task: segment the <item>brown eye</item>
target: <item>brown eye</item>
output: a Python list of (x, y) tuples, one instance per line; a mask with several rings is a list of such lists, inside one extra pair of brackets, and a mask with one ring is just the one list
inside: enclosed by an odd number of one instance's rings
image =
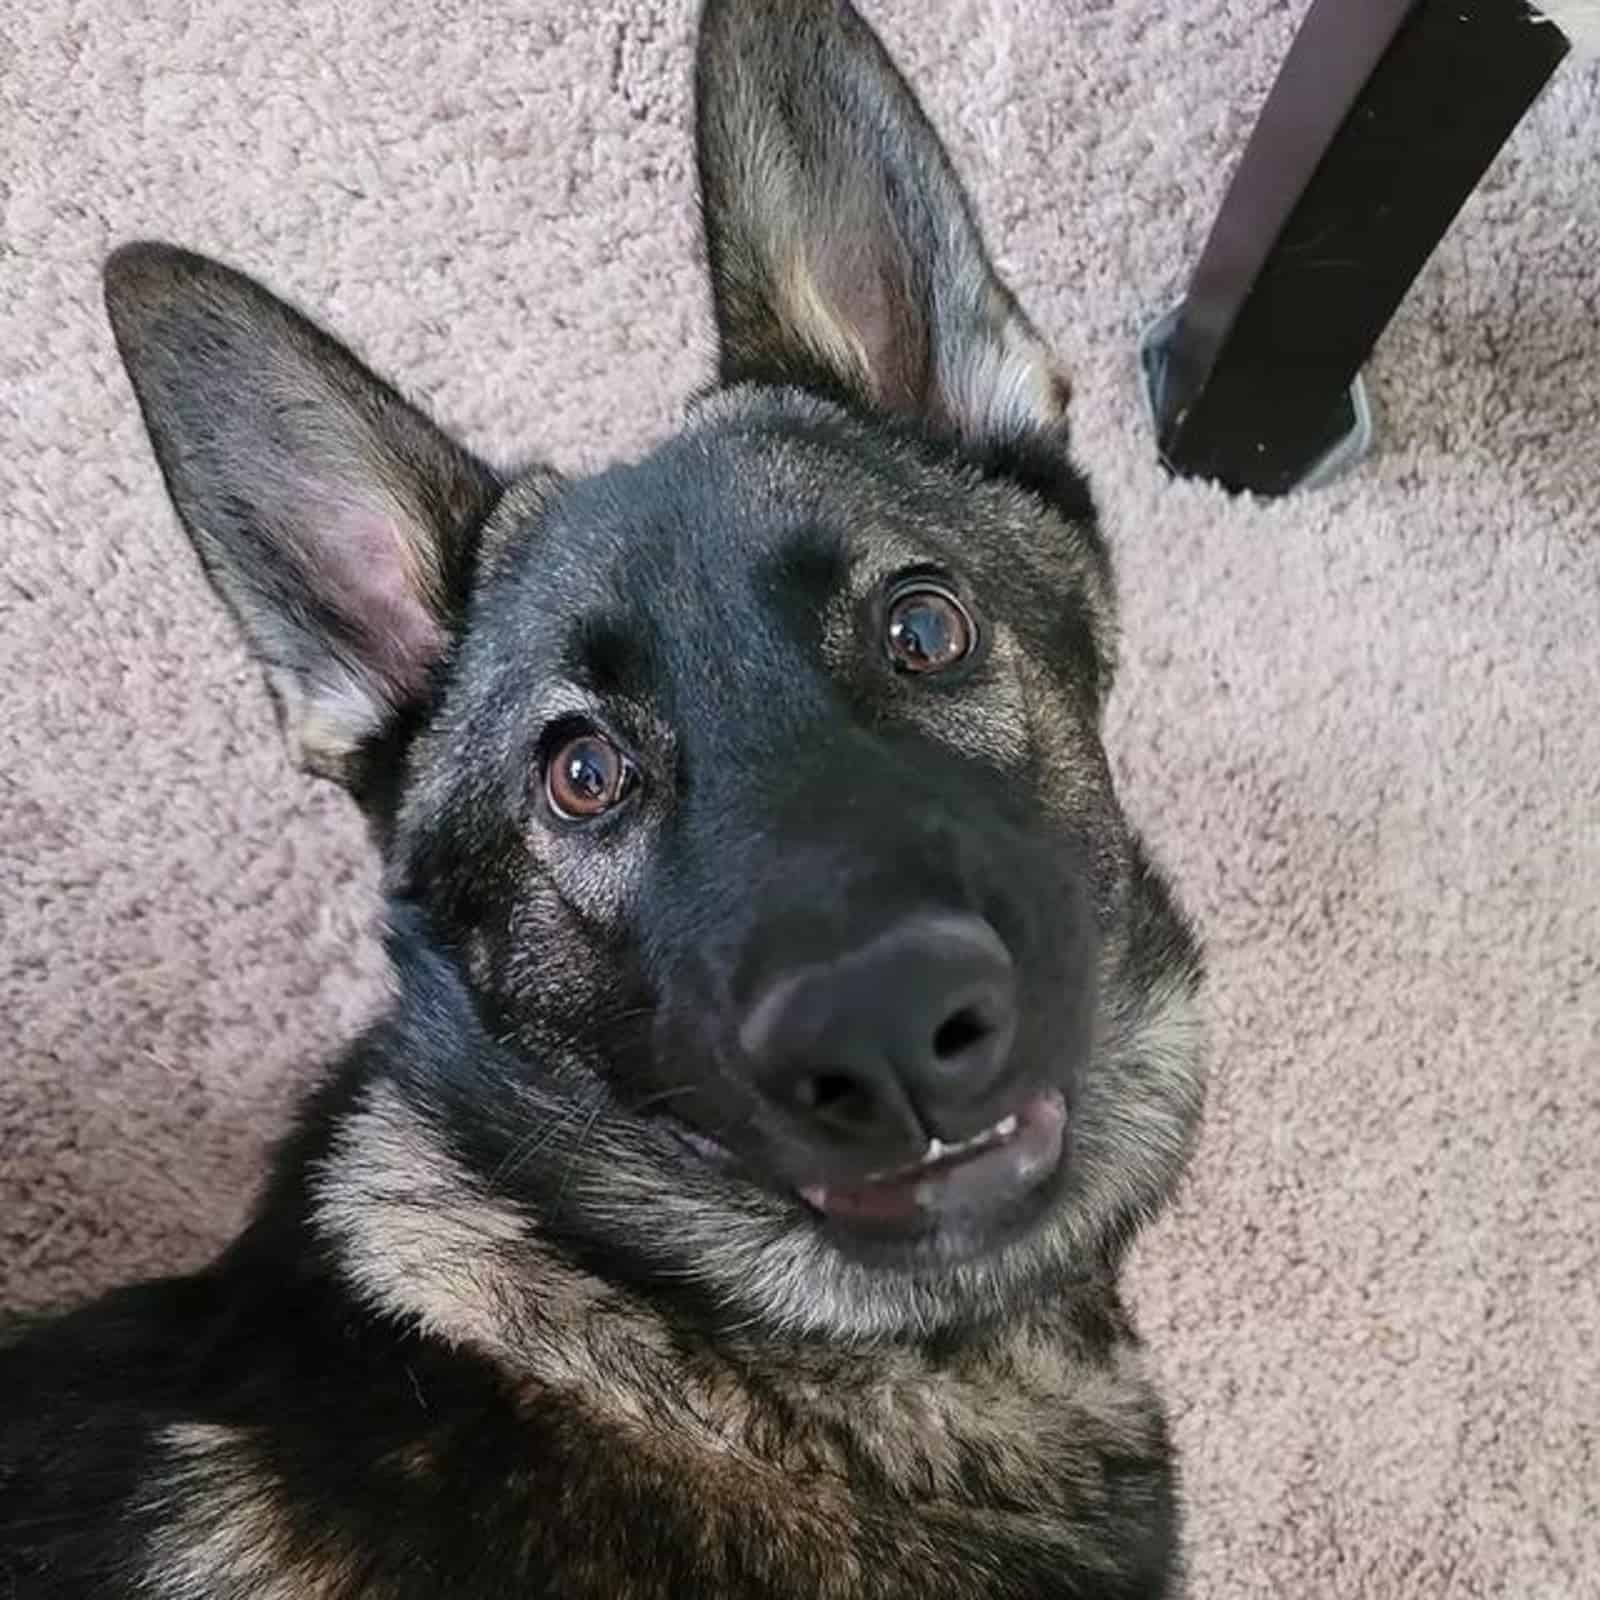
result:
[(575, 821), (596, 817), (614, 806), (628, 793), (632, 772), (625, 758), (615, 745), (598, 733), (587, 732), (569, 738), (560, 744), (547, 764), (545, 776), (546, 795), (553, 813), (566, 820)]
[(957, 664), (972, 651), (977, 631), (968, 613), (954, 597), (940, 588), (920, 587), (901, 592), (891, 603), (888, 615), (888, 646), (895, 665), (902, 670), (920, 674), (936, 672)]

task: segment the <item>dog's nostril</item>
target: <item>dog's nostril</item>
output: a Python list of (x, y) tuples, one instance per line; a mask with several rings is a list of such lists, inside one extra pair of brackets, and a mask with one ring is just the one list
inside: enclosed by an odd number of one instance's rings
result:
[(855, 1087), (848, 1078), (841, 1074), (819, 1074), (803, 1078), (797, 1086), (795, 1097), (798, 1104), (807, 1109), (822, 1109), (855, 1092)]
[(834, 1072), (810, 1075), (802, 1079), (795, 1089), (795, 1101), (801, 1109), (837, 1117), (861, 1113), (870, 1108), (871, 1096), (864, 1086), (846, 1074)]
[(966, 1007), (946, 1019), (935, 1032), (933, 1045), (936, 1056), (942, 1060), (949, 1060), (964, 1053), (988, 1035), (991, 1029), (976, 1007)]

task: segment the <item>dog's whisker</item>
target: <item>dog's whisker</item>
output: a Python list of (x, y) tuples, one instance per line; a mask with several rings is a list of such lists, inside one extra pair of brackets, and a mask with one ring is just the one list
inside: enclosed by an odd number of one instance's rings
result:
[(604, 1107), (597, 1105), (578, 1140), (576, 1147), (566, 1158), (560, 1183), (550, 1213), (552, 1222), (558, 1217), (575, 1165), (584, 1152)]
[(627, 1114), (640, 1115), (672, 1101), (703, 1093), (697, 1085), (681, 1085), (651, 1093), (639, 1100), (626, 1103), (623, 1108)]
[[(491, 1179), (491, 1187), (511, 1183), (530, 1162), (547, 1148), (581, 1117), (587, 1107), (582, 1101), (569, 1106), (548, 1126), (538, 1126), (505, 1157), (496, 1169)], [(597, 1092), (595, 1099), (604, 1098)]]

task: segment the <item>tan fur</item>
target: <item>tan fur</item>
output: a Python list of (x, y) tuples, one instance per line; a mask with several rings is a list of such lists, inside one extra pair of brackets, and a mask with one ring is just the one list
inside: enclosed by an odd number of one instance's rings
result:
[(756, 1501), (775, 1509), (794, 1488), (809, 1496), (851, 1478), (863, 1460), (897, 1494), (935, 1502), (960, 1493), (963, 1453), (979, 1448), (1009, 1493), (1057, 1509), (1068, 1491), (1080, 1500), (1104, 1449), (1148, 1448), (1156, 1412), (1153, 1393), (1134, 1355), (1123, 1350), (1107, 1365), (1074, 1334), (1069, 1305), (1057, 1308), (1048, 1323), (1025, 1322), (946, 1367), (935, 1366), (912, 1346), (869, 1346), (817, 1358), (804, 1345), (740, 1344), (688, 1353), (674, 1346), (656, 1311), (561, 1262), (512, 1208), (485, 1196), (389, 1089), (380, 1085), (350, 1117), (321, 1181), (317, 1218), (353, 1286), (373, 1306), (442, 1340), (486, 1355), (531, 1396), (554, 1389), (580, 1405), (629, 1452), (668, 1451), (714, 1500), (725, 1483), (734, 1505)]
[(761, 247), (728, 264), (730, 285), (755, 299), (763, 282), (772, 303), (766, 308), (775, 327), (788, 327), (810, 353), (867, 397), (876, 393), (871, 356), (860, 336), (823, 289), (811, 258), (811, 244), (821, 233), (839, 226), (839, 218), (812, 216), (807, 209), (807, 188), (797, 169), (794, 149), (779, 129), (757, 117), (747, 115), (742, 124), (747, 137), (738, 149), (739, 177), (731, 186), (750, 237), (761, 241)]
[(352, 675), (343, 674), (339, 685), (322, 683), (315, 694), (308, 693), (302, 680), (296, 674), (273, 669), (268, 674), (292, 760), (307, 771), (340, 783), (348, 780), (350, 756), (364, 741), (379, 731), (389, 713), (388, 707), (376, 700)]
[[(1070, 1315), (1018, 1329), (942, 1369), (907, 1349), (863, 1349), (853, 1363), (792, 1350), (778, 1363), (770, 1346), (740, 1348), (675, 1367), (672, 1383), (651, 1382), (652, 1362), (636, 1366), (637, 1390), (616, 1382), (625, 1336), (634, 1351), (655, 1347), (648, 1313), (635, 1306), (611, 1331), (605, 1369), (560, 1357), (539, 1341), (503, 1353), (523, 1373), (509, 1388), (535, 1402), (549, 1383), (569, 1384), (568, 1398), (587, 1403), (596, 1449), (625, 1458), (634, 1481), (696, 1506), (705, 1571), (714, 1576), (726, 1550), (738, 1545), (769, 1551), (776, 1569), (815, 1571), (817, 1600), (858, 1600), (875, 1592), (854, 1551), (870, 1501), (859, 1500), (864, 1471), (901, 1505), (894, 1522), (899, 1547), (936, 1562), (941, 1531), (971, 1519), (1017, 1524), (1081, 1562), (1114, 1562), (1114, 1553), (1088, 1549), (1074, 1521), (1096, 1501), (1103, 1452), (1148, 1449), (1158, 1414), (1137, 1357), (1124, 1348), (1108, 1364), (1089, 1358), (1070, 1332)], [(348, 1553), (330, 1547), (315, 1518), (286, 1504), (247, 1433), (211, 1424), (189, 1423), (166, 1428), (146, 1508), (162, 1519), (139, 1591), (154, 1600), (328, 1600), (375, 1593)], [(961, 1477), (962, 1451), (976, 1448), (1009, 1509), (975, 1506)], [(429, 1441), (421, 1437), (385, 1461), (415, 1483), (437, 1470)], [(542, 1299), (552, 1263), (531, 1253), (521, 1296)], [(786, 1404), (784, 1418), (771, 1414), (747, 1381), (755, 1375)], [(623, 1600), (634, 1591), (613, 1572), (603, 1593)], [(475, 1315), (457, 1341), (470, 1344), (485, 1320)], [(530, 1525), (553, 1508), (529, 1503)], [(934, 1568), (927, 1593), (945, 1592)], [(643, 1580), (637, 1593), (656, 1595), (655, 1584)], [(574, 1592), (592, 1592), (573, 1571)], [(496, 1492), (523, 1493), (513, 1479)]]
[(939, 377), (947, 411), (967, 439), (973, 442), (1022, 436), (1040, 428), (1056, 428), (1064, 422), (1068, 385), (1048, 347), (1009, 304), (992, 279), (962, 285), (961, 299), (975, 299), (979, 308), (966, 319), (949, 319), (961, 332), (939, 348)]
[(814, 354), (829, 368), (847, 375), (864, 394), (874, 394), (871, 358), (858, 333), (843, 319), (824, 294), (801, 244), (791, 244), (777, 275), (778, 314), (797, 331)]
[(1018, 770), (1028, 758), (1030, 747), (1028, 707), (1019, 672), (1024, 653), (1018, 647), (1014, 632), (1003, 624), (989, 624), (990, 668), (995, 677), (981, 695), (935, 700), (920, 695), (907, 698), (906, 719), (928, 737), (1003, 769)]
[(160, 1461), (152, 1470), (152, 1486), (145, 1492), (146, 1508), (159, 1518), (138, 1592), (156, 1600), (330, 1600), (346, 1593), (354, 1575), (350, 1556), (307, 1540), (306, 1530), (293, 1524), (248, 1435), (222, 1425), (192, 1422), (168, 1426), (159, 1437)]
[[(576, 1326), (595, 1308), (594, 1281), (547, 1259), (524, 1218), (509, 1204), (483, 1193), (472, 1176), (432, 1139), (391, 1086), (379, 1083), (343, 1125), (334, 1156), (320, 1179), (314, 1211), (315, 1226), (338, 1250), (348, 1280), (369, 1305), (454, 1347), (467, 1347), (560, 1388), (595, 1383), (598, 1374), (583, 1358), (585, 1341), (556, 1336), (555, 1329)], [(539, 1268), (537, 1302), (528, 1294), (530, 1266)]]
[[(1207, 1067), (1207, 1031), (1198, 993), (1192, 979), (1180, 973), (1165, 976), (1146, 993), (1130, 996), (1101, 1016), (1098, 1045), (1104, 1068), (1087, 1083), (1085, 1112), (1097, 1131), (1094, 1141), (1080, 1140), (1074, 1189), (1080, 1206), (1101, 1210), (1128, 1207), (1140, 1218), (1148, 1214), (1146, 1197), (1155, 1174), (1182, 1169), (1198, 1133)], [(1118, 1095), (1118, 1082), (1136, 1074), (1145, 1092), (1133, 1097)], [(1114, 945), (1101, 953), (1108, 972), (1123, 956)]]

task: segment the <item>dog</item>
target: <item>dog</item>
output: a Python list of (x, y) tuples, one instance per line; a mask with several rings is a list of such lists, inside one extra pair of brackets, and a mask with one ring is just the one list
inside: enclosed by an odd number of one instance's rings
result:
[(1196, 1135), (1204, 1082), (1198, 939), (1117, 802), (1100, 732), (1117, 653), (1113, 572), (1068, 440), (1066, 378), (988, 256), (968, 198), (912, 90), (847, 0), (707, 0), (696, 44), (696, 146), (719, 359), (680, 432), (642, 459), (576, 479), (540, 465), (505, 474), (478, 460), (314, 324), (235, 270), (158, 242), (121, 246), (104, 268), (109, 318), (171, 499), (210, 580), (264, 668), (297, 762), (349, 789), (382, 855), (394, 998), (299, 1111), (244, 1232), (202, 1272), (125, 1288), (0, 1340), (0, 1592), (14, 1600), (296, 1600), (1039, 1599), (1157, 1600), (1182, 1582), (1176, 1467), (1163, 1410), (1116, 1286), (1126, 1247), (1179, 1180)]

